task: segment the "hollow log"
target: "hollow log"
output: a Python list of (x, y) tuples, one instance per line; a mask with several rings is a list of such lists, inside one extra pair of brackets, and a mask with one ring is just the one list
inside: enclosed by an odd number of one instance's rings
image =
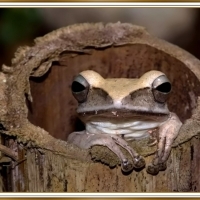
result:
[[(100, 23), (94, 24), (85, 23), (61, 28), (35, 40), (34, 46), (21, 47), (17, 50), (11, 66), (3, 66), (0, 75), (0, 105), (1, 157), (0, 162), (1, 170), (0, 191), (27, 192), (149, 192), (200, 191), (200, 185), (198, 179), (200, 172), (200, 162), (198, 150), (200, 143), (199, 138), (200, 116), (200, 61), (187, 52), (174, 45), (150, 35), (144, 28), (124, 23), (105, 24)], [(119, 160), (110, 150), (105, 147), (95, 146), (88, 150), (84, 150), (68, 143), (67, 138), (72, 131), (84, 129), (83, 124), (77, 119), (76, 112), (77, 103), (72, 96), (70, 89), (73, 77), (85, 69), (91, 69), (96, 71), (104, 77), (125, 77), (130, 78), (139, 77), (147, 71), (154, 69), (164, 72), (172, 83), (173, 88), (168, 103), (169, 110), (176, 113), (183, 123), (180, 133), (174, 142), (170, 156), (167, 162), (167, 169), (154, 176), (147, 173), (145, 168), (126, 174), (122, 173)], [(145, 139), (130, 143), (145, 159), (146, 163), (150, 163), (156, 150), (156, 146), (148, 147)]]

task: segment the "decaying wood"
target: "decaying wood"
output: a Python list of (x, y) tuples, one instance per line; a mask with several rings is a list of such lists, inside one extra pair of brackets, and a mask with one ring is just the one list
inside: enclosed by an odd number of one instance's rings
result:
[[(18, 160), (13, 160), (9, 154), (3, 153), (12, 159), (9, 163), (1, 162), (1, 170), (8, 172), (2, 176), (1, 190), (5, 191), (56, 192), (162, 192), (185, 191), (200, 191), (198, 176), (200, 175), (199, 150), (200, 104), (200, 61), (178, 47), (149, 35), (144, 28), (128, 24), (118, 23), (105, 25), (99, 24), (82, 24), (66, 27), (52, 32), (43, 37), (36, 39), (33, 47), (20, 47), (17, 51), (10, 67), (4, 65), (0, 74), (0, 112), (2, 140), (2, 144), (10, 148)], [(155, 176), (147, 174), (145, 168), (139, 171), (133, 171), (129, 174), (123, 174), (119, 165), (119, 160), (105, 147), (94, 147), (90, 150), (82, 150), (66, 142), (67, 135), (76, 128), (76, 116), (75, 112), (76, 104), (70, 93), (70, 86), (73, 76), (86, 69), (93, 69), (106, 77), (138, 77), (148, 70), (155, 69), (163, 71), (169, 78), (173, 86), (172, 94), (169, 100), (169, 109), (177, 114), (184, 123), (179, 135), (176, 140), (167, 164), (167, 169)], [(145, 139), (131, 144), (140, 153), (145, 157), (146, 162), (150, 164), (157, 147), (147, 147)], [(12, 182), (12, 187), (8, 189), (7, 184)]]

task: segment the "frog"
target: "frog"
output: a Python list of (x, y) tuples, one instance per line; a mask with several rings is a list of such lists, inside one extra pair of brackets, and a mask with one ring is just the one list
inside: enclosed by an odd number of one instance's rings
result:
[[(91, 70), (86, 70), (81, 72), (76, 76), (74, 78), (71, 85), (72, 94), (78, 103), (77, 112), (79, 118), (85, 125), (85, 130), (72, 132), (68, 137), (68, 142), (73, 144), (83, 149), (89, 149), (96, 145), (105, 146), (117, 156), (121, 164), (121, 170), (124, 172), (129, 172), (135, 169), (144, 168), (146, 164), (144, 158), (130, 146), (130, 141), (138, 141), (144, 138), (149, 138), (150, 143), (149, 146), (153, 145), (157, 145), (155, 155), (151, 162), (147, 167), (146, 171), (151, 174), (156, 174), (160, 171), (166, 169), (166, 162), (170, 154), (173, 142), (175, 140), (179, 133), (182, 123), (179, 118), (175, 113), (169, 111), (167, 101), (171, 92), (172, 88), (170, 81), (163, 72), (155, 70), (148, 71), (138, 78), (103, 78), (98, 72)], [(121, 148), (126, 150), (132, 159), (127, 158), (122, 151)]]

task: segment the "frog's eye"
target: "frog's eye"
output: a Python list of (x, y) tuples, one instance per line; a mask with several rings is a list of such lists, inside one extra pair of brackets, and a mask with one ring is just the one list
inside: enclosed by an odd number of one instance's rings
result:
[(89, 84), (85, 78), (83, 76), (79, 75), (75, 77), (72, 83), (71, 89), (72, 91), (73, 96), (74, 96), (79, 103), (84, 103), (82, 102), (86, 101), (88, 92), (89, 90)]
[(162, 75), (155, 79), (152, 85), (153, 90), (153, 94), (156, 101), (163, 103), (166, 101), (171, 90), (171, 84), (167, 77), (164, 75)]

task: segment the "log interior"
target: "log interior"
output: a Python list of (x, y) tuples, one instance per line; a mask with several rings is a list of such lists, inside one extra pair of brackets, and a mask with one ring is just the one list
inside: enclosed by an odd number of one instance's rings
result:
[(132, 78), (139, 77), (146, 72), (150, 70), (159, 70), (165, 73), (168, 77), (172, 84), (172, 91), (168, 103), (169, 110), (175, 112), (183, 122), (187, 119), (191, 117), (192, 111), (196, 106), (197, 96), (199, 96), (200, 92), (198, 88), (200, 87), (198, 79), (181, 61), (162, 51), (148, 45), (142, 44), (135, 44), (116, 47), (104, 48), (100, 49), (88, 48), (88, 54), (81, 53), (67, 53), (63, 52), (59, 57), (59, 61), (53, 62), (52, 66), (48, 72), (43, 76), (39, 78), (31, 78), (31, 91), (33, 98), (33, 103), (29, 104), (29, 111), (28, 118), (33, 124), (41, 127), (48, 131), (53, 136), (63, 140), (67, 140), (67, 136), (73, 131), (85, 128), (77, 118), (76, 113), (77, 102), (72, 96), (70, 88), (73, 77), (83, 70), (91, 69), (96, 71), (104, 77), (123, 77)]

